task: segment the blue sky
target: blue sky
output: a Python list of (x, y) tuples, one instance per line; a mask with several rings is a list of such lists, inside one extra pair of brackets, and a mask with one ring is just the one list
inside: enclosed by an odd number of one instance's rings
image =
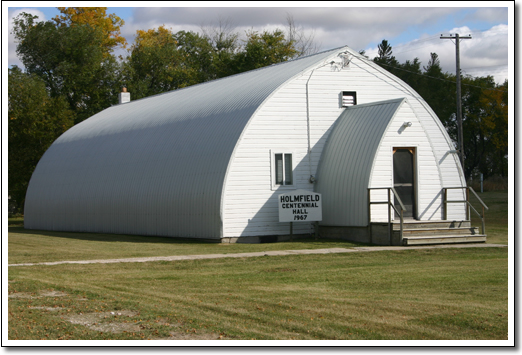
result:
[[(294, 3), (276, 2), (248, 2), (248, 7), (236, 7), (234, 2), (225, 7), (207, 7), (198, 2), (175, 2), (178, 7), (172, 7), (173, 2), (152, 3), (151, 7), (108, 7), (107, 13), (114, 13), (123, 19), (122, 35), (131, 43), (137, 30), (145, 30), (164, 25), (175, 31), (183, 30), (200, 32), (203, 26), (216, 26), (221, 20), (231, 24), (235, 32), (242, 34), (251, 29), (260, 31), (264, 30), (285, 29), (287, 16), (291, 15), (295, 23), (306, 34), (313, 37), (319, 51), (347, 45), (356, 50), (365, 50), (369, 57), (377, 56), (377, 45), (386, 38), (393, 47), (393, 53), (400, 62), (418, 57), (423, 65), (427, 64), (431, 51), (438, 54), (444, 71), (455, 73), (455, 45), (449, 40), (440, 40), (440, 34), (458, 33), (465, 35), (471, 34), (474, 39), (461, 42), (461, 67), (464, 73), (473, 76), (493, 75), (499, 84), (509, 77), (508, 66), (510, 58), (510, 30), (513, 26), (514, 12), (513, 2), (495, 2), (427, 2), (415, 3), (416, 7), (411, 7), (409, 2), (400, 4), (406, 7), (390, 7), (393, 3), (366, 2), (359, 3), (361, 7), (346, 6), (346, 2), (304, 2), (305, 7), (293, 7)], [(42, 20), (48, 20), (60, 13), (51, 2), (45, 2), (50, 7), (33, 7), (29, 5), (40, 3), (6, 1), (2, 3), (7, 22), (22, 10), (39, 15)], [(22, 65), (16, 57), (14, 39), (8, 38), (8, 65)], [(87, 2), (73, 5), (92, 6), (119, 4), (111, 3)], [(382, 3), (387, 7), (378, 7)]]

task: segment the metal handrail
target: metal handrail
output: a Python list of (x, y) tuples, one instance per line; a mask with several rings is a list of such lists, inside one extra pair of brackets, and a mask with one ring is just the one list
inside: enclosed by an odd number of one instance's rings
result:
[[(466, 203), (467, 208), (466, 209), (466, 219), (471, 221), (470, 214), (471, 209), (478, 215), (481, 220), (482, 229), (482, 234), (485, 235), (485, 210), (490, 210), (487, 206), (480, 198), (477, 194), (472, 187), (447, 187), (443, 188), (444, 194), (444, 220), (447, 220), (447, 203)], [(447, 195), (449, 189), (466, 189), (466, 199), (462, 200), (448, 201)], [(475, 196), (481, 205), (482, 207), (482, 215), (476, 210), (469, 200), (469, 193), (470, 189)]]
[[(391, 212), (390, 208), (391, 206), (400, 217), (400, 245), (404, 244), (403, 243), (403, 222), (404, 224), (403, 212), (407, 211), (399, 196), (396, 191), (393, 187), (386, 187), (382, 188), (368, 188), (368, 224), (370, 239), (370, 243), (372, 243), (371, 213), (371, 204), (388, 204), (388, 234), (390, 245), (392, 244), (392, 235)], [(371, 202), (371, 190), (388, 190), (388, 201), (379, 201)], [(391, 193), (392, 191), (400, 205), (401, 210), (399, 212), (391, 200)]]

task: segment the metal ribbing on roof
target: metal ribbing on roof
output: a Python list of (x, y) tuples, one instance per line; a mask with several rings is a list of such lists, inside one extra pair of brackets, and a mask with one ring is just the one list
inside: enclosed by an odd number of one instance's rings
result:
[(317, 179), (315, 191), (322, 194), (323, 206), (323, 216), (322, 225), (333, 226), (367, 226), (367, 191), (372, 167), (377, 150), (388, 125), (394, 116), (404, 99), (396, 99), (382, 102), (353, 106), (345, 109), (336, 121), (323, 150), (317, 173)]
[(25, 207), (25, 228), (40, 229), (169, 236), (207, 238), (220, 238), (222, 225), (220, 207), (224, 177), (234, 148), (244, 128), (253, 114), (270, 94), (289, 79), (335, 54), (338, 49), (280, 64), (111, 107), (75, 126), (58, 138), (44, 155), (33, 173), (27, 193)]

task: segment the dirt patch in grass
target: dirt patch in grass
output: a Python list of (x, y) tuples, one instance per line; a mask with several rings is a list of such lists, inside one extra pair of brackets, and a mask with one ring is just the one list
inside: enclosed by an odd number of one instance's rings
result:
[[(103, 312), (81, 313), (70, 316), (64, 319), (74, 324), (80, 324), (98, 332), (120, 333), (125, 332), (136, 333), (141, 331), (146, 327), (132, 318), (138, 316), (140, 312), (127, 310), (121, 310), (113, 312)], [(170, 337), (156, 338), (153, 340), (214, 340), (223, 338), (220, 334), (202, 331), (193, 329), (193, 330), (170, 332)], [(174, 327), (181, 327), (180, 323), (170, 323), (167, 318), (160, 318), (154, 322), (158, 324)]]
[(46, 290), (38, 293), (22, 292), (14, 292), (9, 294), (8, 297), (10, 298), (31, 299), (36, 299), (44, 297), (63, 297), (68, 296), (68, 294), (64, 292), (60, 291)]
[(27, 292), (15, 292), (8, 295), (8, 298), (28, 299), (34, 299), (39, 297), (36, 294)]
[(115, 312), (102, 312), (82, 313), (71, 315), (65, 318), (63, 318), (73, 324), (79, 324), (87, 327), (93, 330), (104, 332), (118, 333), (125, 332), (138, 332), (142, 330), (141, 325), (128, 318), (138, 316), (140, 312), (125, 310)]
[(41, 291), (40, 293), (40, 297), (63, 297), (68, 296), (68, 294), (64, 292), (60, 291), (48, 290), (44, 291)]
[(63, 310), (63, 307), (45, 307), (33, 306), (29, 306), (29, 309), (38, 309), (50, 311), (54, 311)]

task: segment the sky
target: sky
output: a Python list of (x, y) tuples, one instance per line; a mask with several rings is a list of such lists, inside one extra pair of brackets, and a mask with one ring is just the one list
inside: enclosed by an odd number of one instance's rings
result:
[[(114, 13), (126, 22), (120, 31), (130, 45), (133, 41), (136, 31), (157, 28), (162, 25), (176, 32), (181, 30), (201, 32), (203, 28), (217, 27), (221, 22), (231, 25), (234, 32), (244, 35), (249, 30), (259, 31), (281, 29), (285, 31), (289, 15), (303, 33), (311, 37), (319, 51), (331, 49), (347, 45), (357, 51), (364, 50), (370, 58), (377, 56), (377, 46), (384, 38), (391, 44), (394, 56), (402, 63), (418, 57), (422, 66), (427, 65), (432, 52), (438, 54), (444, 72), (455, 73), (456, 67), (455, 40), (441, 39), (441, 35), (458, 34), (462, 36), (471, 35), (472, 39), (460, 40), (460, 65), (464, 75), (479, 76), (491, 75), (499, 85), (511, 77), (508, 68), (514, 69), (510, 60), (513, 56), (514, 2), (490, 2), (415, 2), (416, 7), (410, 7), (411, 2), (358, 2), (359, 7), (346, 6), (347, 2), (301, 2), (305, 7), (295, 7), (293, 2), (241, 2), (242, 7), (237, 7), (236, 2), (219, 2), (220, 7), (207, 7), (205, 2), (147, 2), (151, 7), (110, 7), (110, 5), (141, 5), (146, 2), (28, 2), (3, 1), (3, 63), (9, 66), (16, 65), (23, 67), (16, 55), (16, 43), (9, 33), (12, 27), (12, 18), (24, 11), (38, 16), (41, 21), (49, 20), (60, 13), (56, 6), (72, 5), (79, 6), (109, 6), (106, 13)], [(125, 50), (119, 50), (118, 54), (126, 54)], [(395, 4), (405, 7), (389, 7)]]

